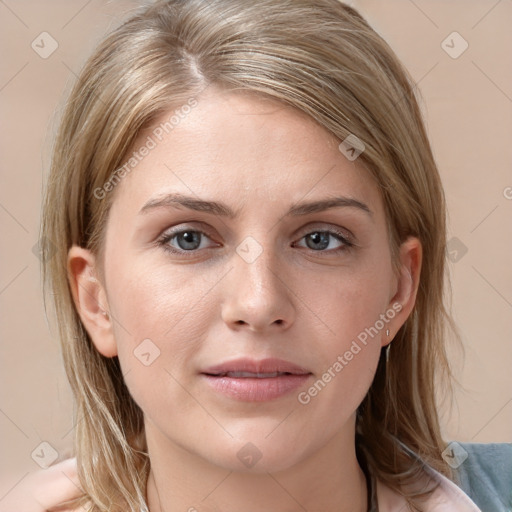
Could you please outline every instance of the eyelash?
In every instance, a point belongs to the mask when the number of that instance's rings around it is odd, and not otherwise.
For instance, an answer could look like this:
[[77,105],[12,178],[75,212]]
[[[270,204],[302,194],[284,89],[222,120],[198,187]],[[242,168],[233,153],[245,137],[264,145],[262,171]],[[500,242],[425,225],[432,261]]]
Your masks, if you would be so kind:
[[[169,242],[179,235],[186,232],[198,233],[208,238],[210,238],[207,233],[199,229],[187,228],[182,228],[176,231],[166,233],[156,241],[157,245],[161,247],[168,253],[181,255],[187,257],[191,257],[195,255],[199,249],[188,250],[178,250],[170,246]],[[305,248],[312,252],[319,253],[338,254],[344,251],[350,250],[355,244],[349,241],[343,232],[332,229],[317,229],[309,232],[302,236],[300,240],[314,233],[326,233],[331,235],[344,245],[342,245],[338,248],[329,250],[316,250]],[[190,252],[190,256],[186,254]]]

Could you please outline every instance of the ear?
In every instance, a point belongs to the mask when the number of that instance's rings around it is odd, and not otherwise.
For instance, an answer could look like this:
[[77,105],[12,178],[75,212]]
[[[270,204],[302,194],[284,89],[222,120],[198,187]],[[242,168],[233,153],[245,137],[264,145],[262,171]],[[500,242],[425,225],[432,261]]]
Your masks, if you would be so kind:
[[396,314],[386,327],[390,329],[390,336],[382,336],[382,347],[391,342],[394,336],[405,322],[411,313],[414,307],[419,283],[422,260],[422,248],[420,240],[415,237],[409,237],[400,247],[399,253],[400,267],[399,274],[396,279],[395,290],[388,306],[388,311],[393,310]]
[[95,272],[95,256],[91,251],[78,246],[74,245],[69,251],[67,263],[69,280],[75,305],[82,322],[97,350],[105,357],[112,357],[117,355],[117,345],[115,341],[111,316],[109,310],[105,288],[98,278]]

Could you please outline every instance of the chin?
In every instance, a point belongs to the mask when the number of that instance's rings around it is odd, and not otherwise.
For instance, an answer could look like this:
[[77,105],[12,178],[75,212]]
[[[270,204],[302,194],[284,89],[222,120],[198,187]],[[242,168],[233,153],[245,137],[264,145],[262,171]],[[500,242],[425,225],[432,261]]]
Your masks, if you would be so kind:
[[[223,452],[219,454],[219,444],[216,444],[216,453],[210,453],[208,457],[212,463],[227,470],[241,473],[260,474],[273,473],[286,470],[299,462],[301,455],[297,449],[297,444],[293,443],[293,439],[289,439],[289,444],[283,444],[281,438],[276,442],[265,439],[263,434],[261,437],[262,441],[250,441],[251,437],[245,437],[244,440],[238,439],[233,440],[230,446],[226,446]],[[255,439],[256,435],[251,438]]]

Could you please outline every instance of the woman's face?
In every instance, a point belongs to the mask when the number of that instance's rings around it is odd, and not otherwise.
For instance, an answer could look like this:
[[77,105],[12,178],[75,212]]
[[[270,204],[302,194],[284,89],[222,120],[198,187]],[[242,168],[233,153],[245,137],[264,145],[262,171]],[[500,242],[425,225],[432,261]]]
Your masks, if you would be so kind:
[[[269,471],[283,470],[326,446],[336,436],[353,436],[354,415],[373,379],[381,349],[404,322],[415,298],[413,281],[393,274],[383,203],[376,184],[357,159],[348,159],[338,146],[341,142],[301,112],[250,93],[223,93],[210,87],[170,132],[152,131],[173,114],[167,113],[133,145],[140,159],[117,186],[107,226],[104,259],[104,287],[98,291],[98,301],[110,312],[110,318],[88,316],[84,320],[98,350],[108,356],[118,354],[128,388],[145,415],[147,436],[155,442],[176,445],[217,465],[236,470]],[[263,359],[276,358],[302,368],[259,367],[263,375],[208,376],[212,367],[242,358],[253,360],[255,370]],[[414,277],[422,255],[414,238],[402,247],[401,260]],[[287,369],[296,375],[267,376],[270,370]],[[251,369],[234,364],[232,371]]]

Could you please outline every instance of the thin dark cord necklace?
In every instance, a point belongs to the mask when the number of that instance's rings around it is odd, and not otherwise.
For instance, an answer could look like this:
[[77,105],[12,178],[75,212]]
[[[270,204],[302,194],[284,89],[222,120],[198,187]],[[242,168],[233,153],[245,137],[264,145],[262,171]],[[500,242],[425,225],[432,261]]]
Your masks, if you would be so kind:
[[[367,495],[367,512],[379,512],[379,511],[376,493],[376,487],[375,478],[373,474],[369,471],[366,461],[363,454],[362,458],[361,465],[366,481]],[[164,512],[163,511],[157,486],[155,481],[154,481],[158,499],[159,503],[160,512]],[[147,512],[150,510],[146,507],[140,511],[143,512]]]
[[[367,498],[368,508],[368,512],[379,512],[379,505],[377,502],[377,491],[375,483],[375,477],[367,471],[366,464],[363,470],[363,472],[366,479]],[[160,512],[163,512],[162,505],[158,491],[155,487],[157,493],[158,501],[158,505],[160,508]],[[149,509],[147,507],[143,509],[142,508],[141,512],[149,512]]]
[[361,449],[359,452],[358,450],[359,457],[358,457],[361,468],[364,474],[366,480],[367,494],[367,512],[377,512],[379,511],[376,493],[376,483],[375,478],[373,474],[369,469],[364,453]]

